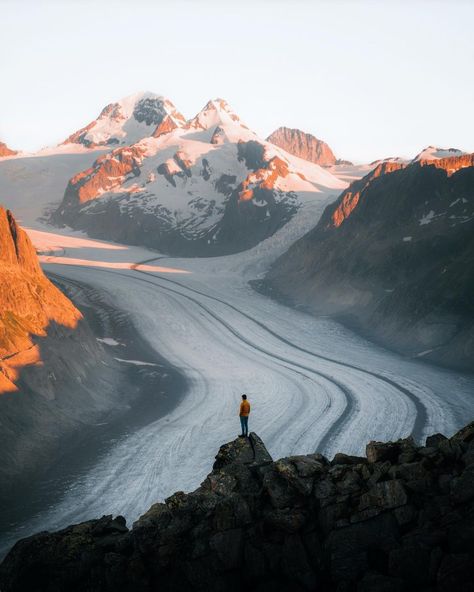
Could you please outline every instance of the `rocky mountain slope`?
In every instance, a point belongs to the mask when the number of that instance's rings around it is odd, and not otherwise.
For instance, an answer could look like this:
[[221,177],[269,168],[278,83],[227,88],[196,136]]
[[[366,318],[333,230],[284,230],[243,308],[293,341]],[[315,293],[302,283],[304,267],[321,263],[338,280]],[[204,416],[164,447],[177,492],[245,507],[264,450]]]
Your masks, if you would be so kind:
[[98,158],[90,168],[75,175],[68,184],[63,201],[52,218],[55,222],[86,230],[90,235],[160,249],[170,253],[189,255],[230,253],[248,248],[273,233],[290,219],[306,201],[344,188],[346,184],[317,165],[306,162],[287,153],[270,143],[262,140],[245,125],[223,99],[208,102],[196,116],[186,122],[173,112],[168,113],[147,137],[129,146],[120,147]]
[[31,475],[52,461],[62,438],[83,426],[83,422],[99,416],[116,404],[115,394],[108,391],[116,384],[116,369],[107,368],[108,359],[83,320],[82,315],[67,297],[54,286],[42,272],[34,249],[26,233],[18,226],[11,213],[0,207],[0,447],[1,451],[0,472],[0,498],[9,494],[20,481],[31,483]]
[[304,132],[298,129],[288,128],[283,126],[274,131],[266,140],[280,147],[287,152],[305,160],[324,166],[337,164],[336,158],[328,144],[312,135]]
[[0,386],[1,392],[16,391],[16,384],[18,357],[28,352],[32,359],[39,358],[39,348],[34,343],[32,335],[45,337],[49,323],[56,323],[72,329],[78,325],[81,315],[71,302],[48,280],[41,270],[34,248],[27,235],[17,224],[10,211],[0,208],[0,350],[1,361]]
[[318,225],[276,262],[266,279],[274,290],[318,314],[335,315],[356,326],[370,336],[400,351],[461,369],[471,370],[474,366],[474,271],[474,154],[463,154],[458,156],[432,159],[418,158],[410,163],[391,161],[382,162],[364,178],[353,183],[334,203],[327,207]]
[[12,156],[17,154],[17,151],[10,149],[5,143],[1,142],[0,143],[0,157]]
[[162,503],[155,504],[128,530],[122,517],[105,516],[55,532],[43,532],[16,543],[0,567],[0,585],[3,592],[53,592],[60,590],[100,592],[195,591],[317,591],[399,592],[417,590],[444,592],[472,590],[472,566],[474,559],[474,422],[448,439],[439,433],[428,438],[425,446],[416,446],[411,438],[387,443],[369,442],[365,458],[338,454],[330,461],[318,453],[273,460],[256,434],[224,444],[217,454],[213,469],[198,489],[191,493],[177,492]]
[[84,127],[70,135],[62,144],[79,144],[89,148],[95,148],[104,146],[113,147],[121,145],[130,145],[146,137],[151,136],[164,120],[169,120],[184,123],[184,117],[167,98],[149,92],[137,93],[105,107],[97,118]]

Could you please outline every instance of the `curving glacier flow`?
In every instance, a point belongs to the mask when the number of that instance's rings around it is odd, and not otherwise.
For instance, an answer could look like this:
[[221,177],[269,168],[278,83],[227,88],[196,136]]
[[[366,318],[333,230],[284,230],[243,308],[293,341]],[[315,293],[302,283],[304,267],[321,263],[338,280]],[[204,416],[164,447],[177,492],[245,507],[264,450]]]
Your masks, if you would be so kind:
[[89,471],[72,484],[59,503],[22,527],[21,536],[37,530],[56,528],[106,513],[121,514],[132,522],[152,504],[178,490],[190,491],[197,486],[209,470],[209,461],[219,446],[238,432],[237,408],[241,393],[247,393],[252,404],[251,427],[265,439],[274,458],[317,450],[331,457],[336,451],[361,454],[368,439],[393,439],[413,433],[418,440],[433,432],[452,433],[474,414],[474,378],[441,369],[395,355],[364,340],[329,319],[318,319],[272,301],[252,290],[247,280],[258,278],[276,256],[318,216],[324,204],[312,204],[275,235],[248,252],[225,257],[202,259],[171,259],[143,249],[88,239],[79,233],[55,234],[39,229],[29,231],[41,253],[45,270],[74,282],[85,283],[112,298],[118,308],[129,311],[137,328],[153,347],[184,373],[190,388],[181,403],[168,415],[119,440]]
[[[0,549],[37,530],[52,529],[107,513],[121,514],[132,522],[152,504],[179,490],[192,491],[209,471],[209,462],[221,444],[230,440],[239,430],[237,411],[241,393],[247,393],[252,405],[250,427],[261,435],[274,458],[317,450],[331,457],[337,451],[361,454],[368,439],[390,440],[413,433],[418,440],[437,430],[448,435],[472,418],[474,407],[474,378],[438,368],[388,352],[359,337],[329,319],[313,317],[277,303],[254,291],[247,282],[261,278],[272,262],[317,222],[325,206],[334,199],[327,189],[305,199],[298,213],[272,236],[248,251],[223,257],[205,258],[167,258],[151,250],[87,238],[84,234],[66,229],[59,231],[36,221],[46,205],[59,201],[65,179],[79,162],[92,158],[92,153],[44,156],[1,163],[7,206],[18,212],[39,252],[44,270],[71,283],[86,284],[121,310],[129,311],[133,323],[151,346],[184,374],[188,388],[186,395],[168,414],[113,443],[92,469],[78,476],[54,506],[38,513],[38,517],[16,526],[0,540]],[[37,200],[33,200],[38,173],[45,178],[49,188]],[[120,363],[140,365],[144,360],[125,360],[117,353]],[[61,162],[61,176],[53,172]]]

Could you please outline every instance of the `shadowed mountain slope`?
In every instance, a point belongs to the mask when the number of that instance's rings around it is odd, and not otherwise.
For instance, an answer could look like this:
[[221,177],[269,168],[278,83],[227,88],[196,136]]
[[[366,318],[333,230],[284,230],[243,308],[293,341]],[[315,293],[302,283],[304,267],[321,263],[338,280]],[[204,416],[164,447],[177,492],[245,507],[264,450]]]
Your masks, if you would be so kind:
[[380,164],[364,178],[355,182],[332,204],[328,206],[316,227],[296,243],[274,265],[267,276],[267,283],[277,292],[317,314],[337,316],[383,343],[409,355],[418,356],[461,369],[472,370],[474,366],[474,210],[474,154],[432,160],[420,159],[409,164],[388,161]]

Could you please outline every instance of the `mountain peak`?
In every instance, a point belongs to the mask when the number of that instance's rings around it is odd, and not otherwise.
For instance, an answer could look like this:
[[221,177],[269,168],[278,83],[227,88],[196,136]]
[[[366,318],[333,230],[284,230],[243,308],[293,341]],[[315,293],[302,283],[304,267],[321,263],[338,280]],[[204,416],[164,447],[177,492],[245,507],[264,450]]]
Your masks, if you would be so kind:
[[326,143],[312,135],[304,132],[296,128],[289,128],[282,126],[273,132],[267,139],[267,140],[293,155],[319,165],[326,166],[336,164],[336,158],[330,147]]
[[87,147],[129,145],[137,142],[145,137],[151,137],[166,117],[171,117],[176,126],[180,126],[185,123],[185,119],[170,100],[160,95],[147,91],[142,91],[123,98],[116,102],[108,104],[101,112],[98,118],[68,137],[63,144],[81,144]]
[[187,127],[206,130],[214,126],[236,125],[242,125],[241,121],[237,114],[233,111],[229,104],[223,98],[214,98],[216,99],[209,100],[198,114],[188,122]]

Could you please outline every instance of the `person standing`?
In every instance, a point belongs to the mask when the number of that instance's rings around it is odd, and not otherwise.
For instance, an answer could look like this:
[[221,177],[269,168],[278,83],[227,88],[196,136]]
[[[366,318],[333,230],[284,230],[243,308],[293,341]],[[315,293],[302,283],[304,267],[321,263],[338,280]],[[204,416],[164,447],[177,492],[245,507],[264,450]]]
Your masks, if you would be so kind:
[[248,420],[250,412],[250,405],[247,399],[247,395],[243,393],[242,397],[242,401],[240,404],[239,414],[241,425],[242,433],[239,437],[244,437],[248,436]]

